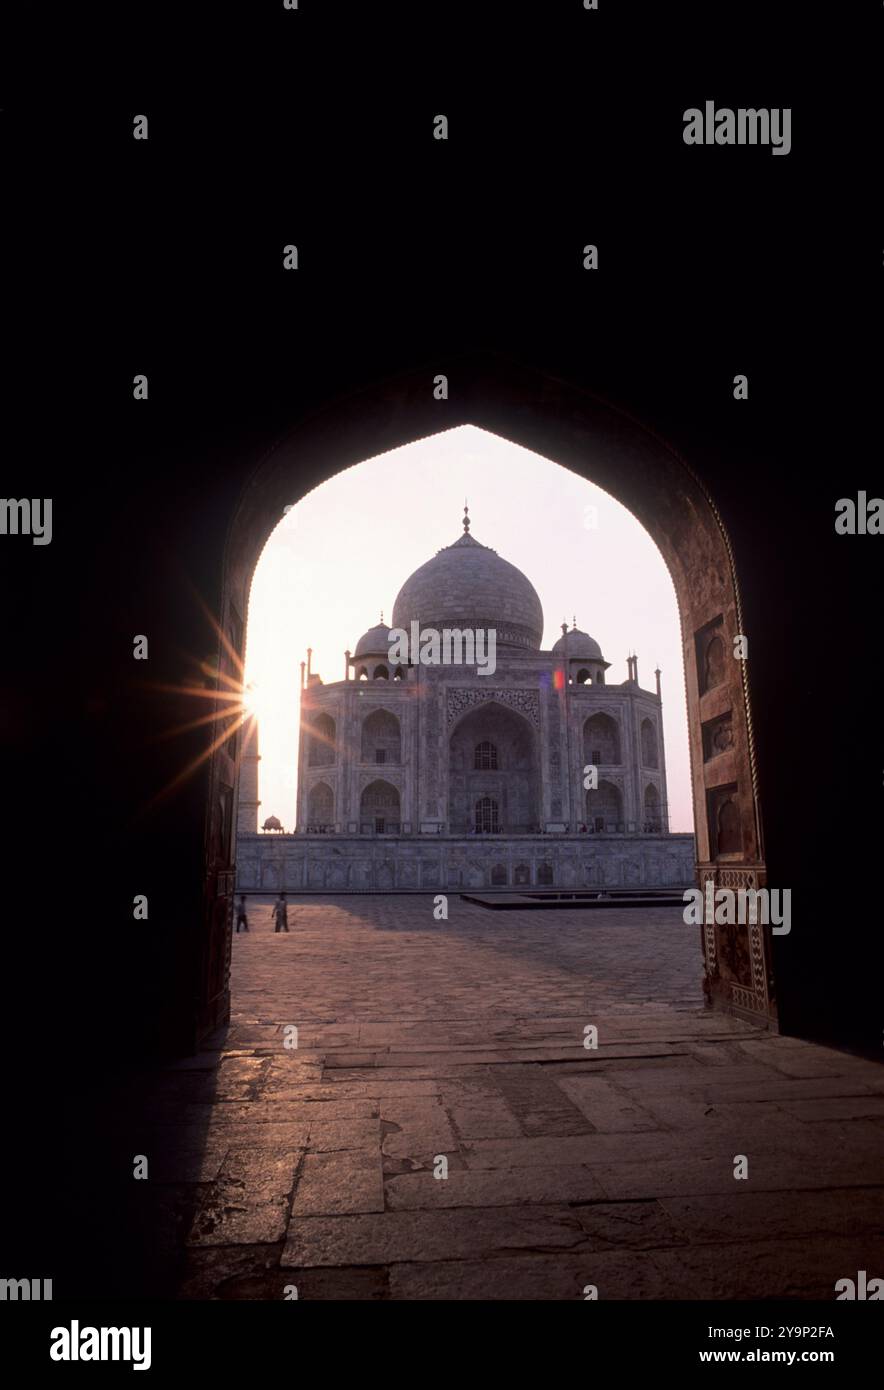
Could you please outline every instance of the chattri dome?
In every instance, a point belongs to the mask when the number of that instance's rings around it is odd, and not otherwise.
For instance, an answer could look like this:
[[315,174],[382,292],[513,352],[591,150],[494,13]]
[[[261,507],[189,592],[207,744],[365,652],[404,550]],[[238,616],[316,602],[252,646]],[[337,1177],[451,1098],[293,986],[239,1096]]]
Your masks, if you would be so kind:
[[570,660],[603,660],[602,652],[598,642],[589,635],[575,627],[562,635],[554,644],[552,650],[556,655],[565,656]]
[[519,569],[469,535],[469,519],[465,508],[464,534],[451,545],[440,550],[405,581],[396,598],[393,611],[393,627],[409,631],[412,620],[429,628],[495,629],[497,646],[538,650],[541,646],[544,622],[540,599],[532,584]]
[[353,654],[354,658],[366,655],[372,655],[387,654],[390,644],[389,640],[390,628],[381,622],[370,629],[359,638]]

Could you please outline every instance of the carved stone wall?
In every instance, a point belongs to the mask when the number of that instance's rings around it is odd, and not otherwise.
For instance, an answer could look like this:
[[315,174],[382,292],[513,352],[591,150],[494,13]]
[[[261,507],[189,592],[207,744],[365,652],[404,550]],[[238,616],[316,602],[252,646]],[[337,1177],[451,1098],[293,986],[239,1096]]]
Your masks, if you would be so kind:
[[[724,993],[734,1012],[765,1018],[775,1007],[773,980],[766,963],[770,958],[770,928],[759,922],[729,925],[705,921],[705,911],[702,930],[705,961],[704,989],[708,995]],[[736,867],[722,867],[716,864],[706,864],[699,867],[699,880],[703,890],[711,882],[714,890],[727,889],[737,892],[741,889],[758,889],[766,886],[765,867],[760,864]]]
[[395,891],[479,889],[511,891],[520,886],[546,886],[566,888],[643,886],[684,888],[696,880],[693,835],[627,836],[589,835],[529,836],[510,838],[419,835],[395,837],[255,834],[239,836],[237,892],[302,892]]

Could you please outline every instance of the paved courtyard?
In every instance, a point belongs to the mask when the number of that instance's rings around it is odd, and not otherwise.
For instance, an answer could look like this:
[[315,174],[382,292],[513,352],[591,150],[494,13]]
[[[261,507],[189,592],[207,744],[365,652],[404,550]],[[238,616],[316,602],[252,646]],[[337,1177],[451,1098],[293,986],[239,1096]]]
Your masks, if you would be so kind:
[[[162,1073],[142,1120],[145,1151],[153,1154],[151,1227],[178,1246],[181,1298],[305,1299],[580,1299],[589,1284],[605,1299],[833,1298],[836,1279],[884,1275],[884,1067],[846,1054],[767,1034],[702,1008],[698,932],[684,927],[679,908],[490,912],[451,895],[448,922],[434,921],[432,897],[290,898],[290,934],[273,934],[269,899],[250,900],[251,933],[233,938],[233,1024],[207,1051]],[[598,1050],[584,1048],[586,1026],[598,1028]],[[734,1178],[737,1155],[745,1155],[748,1178]]]

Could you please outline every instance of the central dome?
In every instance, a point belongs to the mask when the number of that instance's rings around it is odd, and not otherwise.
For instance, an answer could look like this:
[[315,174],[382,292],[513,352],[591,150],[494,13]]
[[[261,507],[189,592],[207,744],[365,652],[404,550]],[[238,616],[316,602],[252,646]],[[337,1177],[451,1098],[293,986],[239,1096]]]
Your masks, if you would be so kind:
[[455,543],[442,549],[408,578],[398,593],[393,610],[393,627],[409,630],[412,620],[427,628],[495,629],[497,645],[538,650],[541,644],[544,622],[540,600],[532,584],[520,570],[477,541],[467,531]]

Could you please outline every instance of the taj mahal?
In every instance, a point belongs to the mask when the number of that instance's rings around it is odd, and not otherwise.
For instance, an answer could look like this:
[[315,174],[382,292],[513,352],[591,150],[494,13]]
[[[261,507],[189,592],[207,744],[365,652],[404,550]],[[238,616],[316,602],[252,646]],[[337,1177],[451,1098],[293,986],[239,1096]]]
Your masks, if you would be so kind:
[[[472,535],[466,507],[462,533],[406,579],[394,601],[391,628],[380,621],[343,654],[343,678],[327,681],[311,668],[312,650],[302,664],[296,825],[293,833],[277,833],[272,819],[259,831],[258,732],[253,725],[241,761],[238,821],[238,890],[304,892],[563,889],[682,886],[694,882],[694,836],[669,832],[660,670],[653,691],[640,686],[637,656],[627,657],[627,680],[612,685],[601,646],[573,620],[548,651],[542,648],[544,621],[539,595],[526,575]],[[396,631],[436,634],[444,630],[490,634],[496,650],[494,667],[396,659]]]

